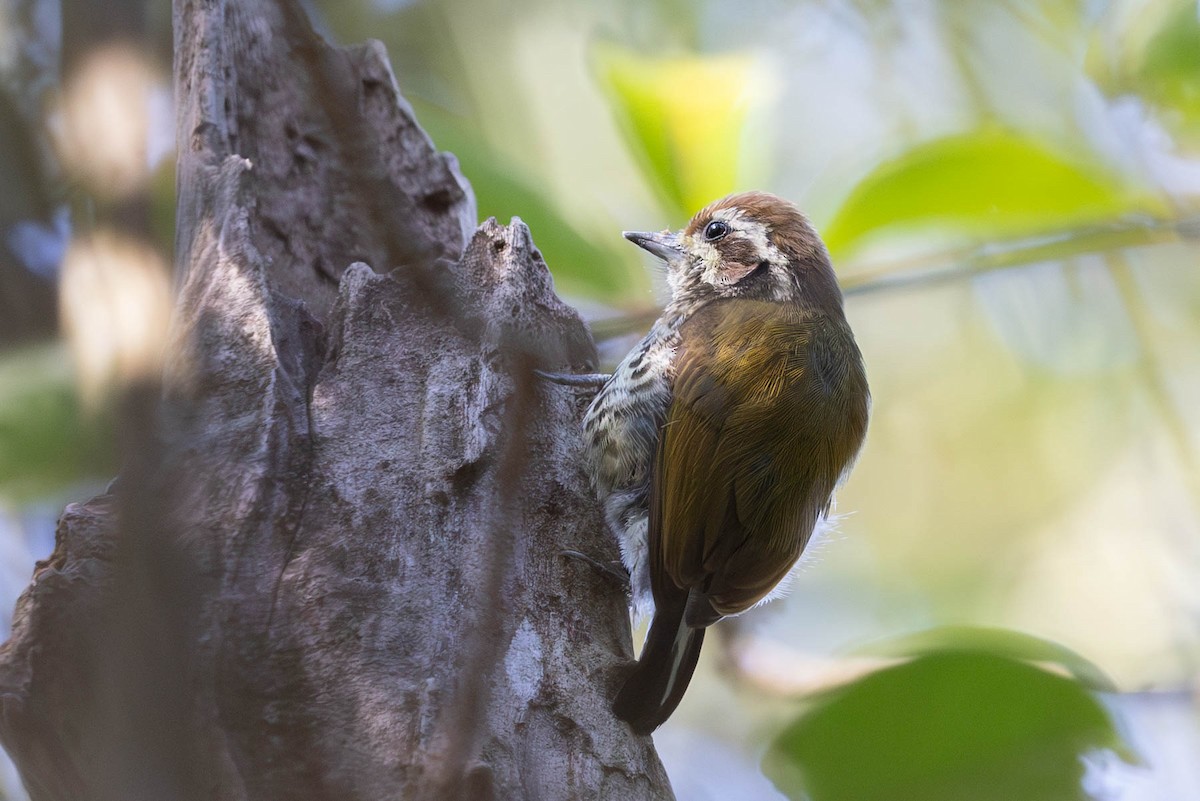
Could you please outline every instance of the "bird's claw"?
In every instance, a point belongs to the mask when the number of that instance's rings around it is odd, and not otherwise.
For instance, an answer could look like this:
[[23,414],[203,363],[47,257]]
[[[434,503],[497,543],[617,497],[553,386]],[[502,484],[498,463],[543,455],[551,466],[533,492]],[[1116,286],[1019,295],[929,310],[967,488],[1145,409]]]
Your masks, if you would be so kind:
[[611,580],[628,593],[630,587],[630,577],[624,566],[617,563],[609,563],[600,561],[581,552],[569,549],[559,550],[560,555],[569,558],[583,561],[607,579]]

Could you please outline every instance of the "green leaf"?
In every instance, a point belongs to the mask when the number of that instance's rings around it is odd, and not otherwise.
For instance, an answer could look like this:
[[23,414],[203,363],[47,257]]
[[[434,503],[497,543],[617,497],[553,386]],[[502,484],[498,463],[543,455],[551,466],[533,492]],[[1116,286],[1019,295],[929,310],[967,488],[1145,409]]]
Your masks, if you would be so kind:
[[1133,95],[1152,108],[1154,119],[1165,126],[1185,149],[1193,150],[1200,141],[1200,11],[1195,0],[1158,0],[1141,6],[1135,14],[1124,15],[1118,37],[1104,25],[1095,31],[1086,54],[1085,66],[1090,76],[1109,96]]
[[1095,664],[1063,645],[1024,633],[1008,629],[967,626],[944,626],[868,644],[858,650],[863,654],[910,657],[940,652],[961,651],[989,653],[1011,659],[1059,666],[1088,688],[1097,691],[1112,692],[1116,689],[1112,680]]
[[870,238],[886,232],[938,229],[984,239],[1022,236],[1106,221],[1134,212],[1161,214],[1167,212],[1163,200],[1126,184],[1099,165],[1053,149],[1029,137],[1002,129],[990,127],[927,142],[879,166],[854,188],[825,230],[826,243],[834,254],[850,252]]
[[1200,13],[1194,0],[1177,2],[1146,46],[1139,65],[1132,76],[1132,88],[1156,104],[1172,108],[1180,112],[1194,131],[1200,128]]
[[37,346],[0,354],[0,496],[23,501],[44,497],[84,480],[112,476],[116,471],[111,419],[102,413],[86,414],[80,405],[65,353],[61,346]]
[[790,798],[823,801],[1061,801],[1087,798],[1080,784],[1084,769],[1079,756],[1096,748],[1124,749],[1103,706],[1077,683],[1007,657],[971,651],[933,653],[872,675],[822,697],[774,741],[763,763],[767,773]]
[[749,174],[757,173],[767,148],[748,146],[746,140],[750,120],[772,94],[773,80],[758,61],[747,54],[697,55],[645,57],[612,44],[598,44],[593,51],[597,75],[633,152],[637,155],[651,183],[676,216],[689,216],[706,204],[737,189]]

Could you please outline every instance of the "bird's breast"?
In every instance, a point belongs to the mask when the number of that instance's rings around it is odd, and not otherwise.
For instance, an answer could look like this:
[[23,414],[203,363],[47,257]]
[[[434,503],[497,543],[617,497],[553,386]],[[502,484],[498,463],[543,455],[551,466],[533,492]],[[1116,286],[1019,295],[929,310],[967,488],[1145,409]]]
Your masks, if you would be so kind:
[[670,390],[674,356],[678,338],[676,328],[660,322],[622,361],[592,403],[584,419],[584,431],[596,486],[602,495],[621,489],[638,487],[647,482],[660,428],[670,401]]

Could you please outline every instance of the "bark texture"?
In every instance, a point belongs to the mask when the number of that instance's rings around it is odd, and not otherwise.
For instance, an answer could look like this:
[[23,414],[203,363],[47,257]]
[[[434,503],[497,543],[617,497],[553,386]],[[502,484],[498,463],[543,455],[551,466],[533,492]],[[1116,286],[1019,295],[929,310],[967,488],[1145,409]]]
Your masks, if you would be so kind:
[[452,156],[437,153],[399,94],[381,46],[336,49],[322,43],[293,5],[265,0],[175,0],[179,307],[164,386],[131,389],[124,403],[126,466],[108,494],[65,510],[56,547],[18,603],[11,640],[0,649],[0,735],[35,799],[482,799],[669,799],[670,790],[649,738],[635,737],[607,708],[632,649],[623,592],[585,564],[559,556],[564,547],[615,560],[615,547],[581,469],[578,422],[588,397],[535,380],[531,369],[592,369],[595,349],[578,315],[555,296],[548,272],[523,223],[476,225],[473,197]]

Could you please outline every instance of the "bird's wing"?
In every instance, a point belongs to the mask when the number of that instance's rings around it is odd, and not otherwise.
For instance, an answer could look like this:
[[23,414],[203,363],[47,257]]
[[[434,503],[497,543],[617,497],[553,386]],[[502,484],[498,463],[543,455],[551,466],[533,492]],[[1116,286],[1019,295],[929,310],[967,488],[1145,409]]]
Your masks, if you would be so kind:
[[764,597],[786,575],[802,551],[843,467],[856,452],[861,436],[844,448],[830,435],[841,429],[839,387],[832,387],[820,368],[825,320],[793,305],[743,300],[708,304],[681,327],[672,401],[659,442],[651,484],[649,545],[654,592],[701,591],[719,616],[743,611]]

